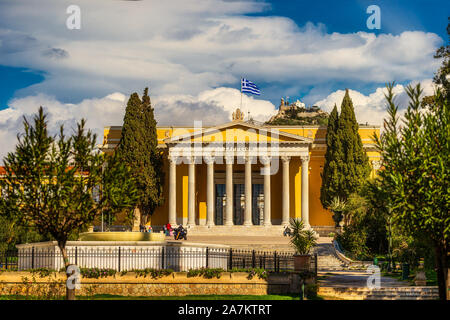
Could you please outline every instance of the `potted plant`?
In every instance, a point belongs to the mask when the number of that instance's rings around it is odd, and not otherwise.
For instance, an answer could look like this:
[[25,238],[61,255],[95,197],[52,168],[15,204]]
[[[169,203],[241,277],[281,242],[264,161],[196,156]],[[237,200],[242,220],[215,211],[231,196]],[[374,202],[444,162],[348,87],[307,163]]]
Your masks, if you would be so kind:
[[333,216],[332,217],[335,223],[335,228],[339,230],[342,226],[343,215],[346,208],[346,202],[342,200],[338,197],[334,197],[330,204],[329,205],[329,210],[333,212]]
[[296,219],[291,218],[290,223],[291,234],[290,235],[290,244],[294,247],[295,251],[294,258],[294,270],[296,271],[309,270],[310,262],[311,255],[310,254],[311,250],[317,245],[317,241],[316,234],[311,230],[305,228],[302,220]]

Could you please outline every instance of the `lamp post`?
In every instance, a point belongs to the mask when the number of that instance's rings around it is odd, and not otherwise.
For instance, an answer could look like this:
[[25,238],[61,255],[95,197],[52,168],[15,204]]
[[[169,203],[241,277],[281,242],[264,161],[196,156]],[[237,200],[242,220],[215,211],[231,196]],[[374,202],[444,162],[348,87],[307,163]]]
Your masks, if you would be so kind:
[[264,221],[264,194],[259,194],[257,198],[257,204],[259,211],[259,225],[263,225]]
[[222,198],[222,214],[221,218],[222,218],[221,224],[224,225],[224,208],[226,208],[227,201],[227,197],[225,193]]
[[244,210],[245,206],[245,195],[243,194],[241,194],[240,199],[240,210],[239,221],[235,221],[238,222],[235,224],[243,224],[242,218],[243,214],[242,214]]

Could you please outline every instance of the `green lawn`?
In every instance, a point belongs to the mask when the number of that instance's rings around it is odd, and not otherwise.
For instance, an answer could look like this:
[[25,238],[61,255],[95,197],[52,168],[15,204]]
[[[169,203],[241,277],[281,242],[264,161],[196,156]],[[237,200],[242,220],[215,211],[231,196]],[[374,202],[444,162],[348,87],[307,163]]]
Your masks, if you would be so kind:
[[[138,296],[138,297],[114,295],[100,294],[102,295],[84,296],[78,296],[77,299],[80,300],[299,300],[299,295],[198,295],[176,296]],[[30,297],[15,295],[4,295],[0,296],[0,300],[17,300],[40,299],[37,297]],[[58,297],[54,299],[60,300],[64,299],[64,297]],[[323,297],[318,297],[314,300],[323,300]]]
[[115,295],[96,295],[92,296],[84,297],[79,297],[80,300],[299,300],[299,296],[289,295],[198,295],[176,296],[143,296],[135,297]]
[[[406,283],[410,283],[408,284],[414,285],[414,276],[415,278],[414,272],[410,274],[407,280],[403,280],[401,271],[396,271],[398,272],[382,272],[382,275],[394,278],[398,280],[404,281]],[[427,286],[437,286],[437,273],[433,270],[426,270]]]

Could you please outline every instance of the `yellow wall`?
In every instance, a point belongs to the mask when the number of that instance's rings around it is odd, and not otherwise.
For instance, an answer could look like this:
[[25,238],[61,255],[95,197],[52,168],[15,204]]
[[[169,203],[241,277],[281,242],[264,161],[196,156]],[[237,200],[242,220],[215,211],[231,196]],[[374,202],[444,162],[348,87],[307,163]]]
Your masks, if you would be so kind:
[[[310,126],[274,126],[274,128],[284,132],[312,139],[313,143],[310,153],[309,174],[309,210],[310,224],[314,226],[330,226],[334,225],[331,212],[322,208],[320,200],[321,174],[323,169],[325,149],[324,147],[326,131],[326,127]],[[301,159],[292,156],[289,167],[290,185],[290,216],[300,218],[301,214]],[[187,221],[188,211],[188,164],[180,164],[176,166],[177,175],[176,179],[177,189],[176,199],[177,217],[184,217]],[[220,141],[226,137],[233,141],[264,141],[272,138],[258,136],[254,131],[246,132],[247,128],[237,125],[226,135],[223,130],[195,140],[204,141]],[[196,223],[199,223],[199,219],[206,220],[206,164],[197,164],[196,169]],[[271,204],[272,218],[281,222],[282,202],[282,166],[280,161],[278,172],[271,177]],[[155,211],[152,217],[152,224],[159,225],[167,223],[168,217],[168,176],[166,176],[164,190],[165,203]],[[164,148],[164,139],[170,136],[192,133],[195,128],[182,128],[158,127],[157,132],[159,143]],[[121,131],[120,127],[107,127],[104,131],[104,144],[115,145],[120,138]],[[372,134],[379,134],[379,127],[361,126],[359,131],[363,144],[373,144]],[[370,147],[367,151],[369,161],[380,160],[380,154]],[[214,166],[216,171],[225,171],[225,165],[218,164]],[[235,164],[233,168],[236,171],[244,171],[244,166]],[[165,157],[164,168],[165,172],[169,172],[167,157]],[[252,171],[259,171],[260,163],[252,165]],[[293,139],[287,137],[280,137],[276,140],[288,141]],[[375,176],[375,170],[372,170],[371,176]]]

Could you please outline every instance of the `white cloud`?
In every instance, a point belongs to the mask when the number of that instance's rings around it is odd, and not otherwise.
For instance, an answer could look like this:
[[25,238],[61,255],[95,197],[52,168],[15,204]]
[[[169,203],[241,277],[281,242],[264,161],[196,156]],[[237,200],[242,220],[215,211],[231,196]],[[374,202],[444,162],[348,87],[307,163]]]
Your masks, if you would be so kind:
[[[49,129],[52,134],[57,134],[60,125],[63,124],[69,134],[76,126],[76,122],[83,118],[87,119],[87,126],[97,134],[99,144],[103,137],[103,130],[104,126],[122,125],[128,97],[124,93],[116,92],[101,98],[83,100],[79,103],[73,104],[62,103],[54,97],[42,94],[15,99],[10,103],[10,107],[4,110],[0,110],[0,139],[1,143],[0,156],[0,162],[9,151],[13,151],[17,134],[23,132],[23,116],[29,118],[36,113],[39,106],[43,106],[48,115]],[[232,112],[241,105],[241,95],[239,90],[231,88],[221,87],[216,89],[206,90],[196,95],[187,95],[183,94],[151,96],[152,105],[155,109],[155,116],[159,126],[181,125],[194,126],[194,121],[202,121],[203,126],[208,126],[220,124],[230,121]],[[366,95],[354,90],[349,90],[350,96],[353,102],[358,123],[368,123],[374,125],[381,125],[383,120],[387,115],[384,94],[387,88],[377,88],[373,93]],[[257,99],[243,95],[242,100],[242,109],[247,119],[247,111],[256,120],[265,121],[277,111],[275,106],[269,101]],[[340,108],[345,91],[340,89],[330,94],[326,98],[315,103],[324,110],[330,112],[335,103]],[[403,85],[397,84],[394,89],[396,103],[400,106],[401,115],[409,102]],[[421,81],[424,96],[434,94],[434,86],[431,78]],[[412,85],[418,83],[413,80]]]
[[100,99],[86,99],[77,104],[68,104],[62,103],[54,97],[42,94],[12,100],[9,108],[0,111],[0,163],[2,163],[3,158],[8,152],[13,151],[17,140],[17,134],[23,133],[23,115],[30,121],[32,117],[37,111],[39,106],[42,106],[47,114],[49,132],[57,135],[60,125],[64,124],[66,134],[71,134],[76,127],[76,123],[82,118],[87,119],[87,126],[97,134],[99,143],[103,137],[103,127],[122,123],[123,119],[126,101],[125,96],[119,93],[114,93]]
[[[134,1],[80,0],[76,2],[81,8],[81,30],[67,30],[66,25],[66,8],[74,2],[70,0],[53,1],[4,0],[0,2],[0,60],[2,65],[28,68],[45,72],[45,81],[17,91],[17,98],[9,103],[9,108],[0,111],[0,158],[14,147],[16,133],[22,131],[21,116],[34,114],[40,104],[49,112],[50,127],[55,131],[59,123],[65,123],[69,129],[82,117],[88,118],[88,125],[101,135],[103,126],[122,124],[126,100],[130,93],[149,85],[157,119],[161,125],[192,125],[194,120],[202,120],[207,125],[227,122],[240,102],[239,90],[225,87],[238,86],[239,77],[244,75],[257,83],[264,84],[263,97],[271,96],[271,90],[277,94],[296,96],[301,91],[310,90],[307,98],[326,108],[342,99],[343,92],[337,91],[322,99],[330,90],[330,83],[357,83],[363,86],[390,81],[405,82],[430,78],[440,63],[432,55],[443,40],[436,34],[416,31],[404,32],[398,35],[359,32],[346,34],[327,32],[323,24],[299,26],[290,18],[244,15],[265,10],[269,5],[260,1],[190,0],[180,1]],[[380,124],[384,114],[383,89],[379,88],[371,95],[365,96],[355,91],[351,92],[359,122]],[[249,110],[255,119],[262,120],[275,113],[275,107],[271,102],[243,96],[243,112]],[[398,85],[397,89],[404,96],[404,88]]]
[[[385,93],[387,93],[387,89],[384,87],[378,88],[372,93],[367,96],[355,90],[348,90],[354,106],[355,113],[358,123],[367,123],[373,125],[382,125],[383,119],[387,117],[386,108]],[[320,107],[330,113],[336,103],[339,111],[346,90],[337,90],[326,97],[325,99],[318,101],[314,104]],[[402,115],[409,102],[409,98],[406,93],[406,87],[400,84],[396,84],[393,91],[395,95],[394,101],[399,107],[399,115]],[[435,87],[431,79],[427,79],[420,82],[423,91],[422,96],[432,95],[434,93]],[[412,81],[411,85],[416,85],[418,81]]]
[[[48,116],[48,126],[51,133],[56,134],[61,124],[65,125],[66,133],[70,134],[72,129],[76,128],[76,123],[82,118],[87,119],[87,126],[97,134],[99,144],[103,137],[103,130],[104,126],[122,125],[128,97],[121,93],[115,92],[102,98],[94,99],[85,99],[76,104],[69,104],[60,102],[54,97],[42,94],[12,100],[9,108],[0,111],[0,139],[1,143],[0,160],[9,152],[13,150],[17,141],[16,134],[23,132],[23,115],[29,119],[36,113],[39,106],[43,106]],[[196,96],[190,95],[165,95],[152,97],[152,104],[155,109],[155,116],[159,125],[179,125],[194,126],[194,120],[201,120],[204,126],[220,124],[231,120],[231,113],[240,106],[241,96],[239,90],[222,87],[202,92]],[[242,101],[242,110],[247,114],[248,110],[254,119],[264,121],[271,115],[275,113],[275,106],[269,101],[255,99],[244,95]]]
[[71,1],[42,0],[38,2],[17,0],[0,3],[0,20],[7,29],[0,30],[0,58],[3,65],[26,67],[44,71],[47,77],[43,82],[21,90],[18,95],[23,96],[44,92],[65,101],[79,101],[87,97],[99,97],[115,91],[128,93],[148,85],[156,95],[173,94],[196,95],[203,91],[223,86],[237,85],[240,76],[245,75],[253,80],[267,84],[266,94],[270,94],[271,83],[282,84],[286,91],[325,84],[335,81],[357,81],[361,83],[385,82],[395,80],[399,82],[429,78],[440,62],[432,58],[436,48],[443,41],[437,34],[414,31],[396,35],[361,32],[345,34],[327,32],[324,25],[308,23],[300,28],[293,20],[284,17],[248,16],[243,14],[263,11],[268,5],[260,1],[227,1],[217,0],[193,1],[78,1],[81,11],[81,30],[69,30],[65,27],[66,9]]
[[[241,92],[236,89],[223,87],[204,91],[195,96],[189,95],[169,95],[157,96],[153,100],[155,107],[155,114],[160,125],[194,125],[194,120],[199,120],[203,121],[203,125],[215,125],[224,123],[231,120],[231,115],[236,109],[241,107]],[[249,111],[251,117],[256,120],[265,121],[276,112],[276,108],[270,101],[257,99],[244,95],[242,97],[242,110],[245,114],[246,119]]]

